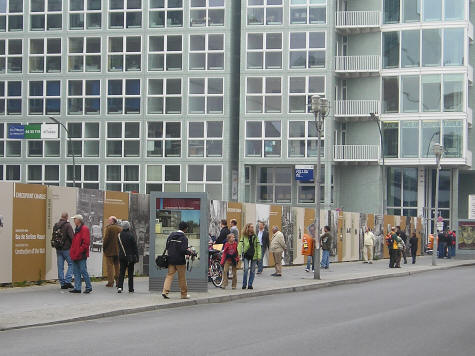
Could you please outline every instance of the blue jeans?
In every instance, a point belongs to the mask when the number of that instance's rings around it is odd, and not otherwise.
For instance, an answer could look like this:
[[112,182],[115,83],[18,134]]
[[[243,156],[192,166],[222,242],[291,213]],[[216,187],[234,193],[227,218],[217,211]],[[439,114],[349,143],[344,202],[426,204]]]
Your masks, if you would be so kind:
[[438,258],[444,258],[445,256],[446,243],[444,242],[439,242],[438,249]]
[[83,277],[84,278],[86,290],[92,290],[92,287],[91,283],[90,278],[87,271],[87,259],[80,259],[82,260],[73,261],[74,284],[74,289],[77,290],[81,290],[82,282],[81,277]]
[[263,263],[264,255],[266,251],[265,252],[262,248],[262,244],[261,246],[261,249],[262,255],[261,259],[260,259],[256,261],[257,263],[257,272],[262,273],[263,271],[263,267],[264,269]]
[[313,256],[307,256],[307,265],[306,269],[310,270],[310,264],[312,264],[312,270],[316,269],[314,267],[315,263],[314,262]]
[[[68,250],[56,250],[57,257],[57,261],[58,277],[61,286],[68,284],[70,284],[72,280],[73,271],[72,270],[72,261],[70,257],[70,251]],[[66,278],[64,275],[64,264],[66,260],[68,266],[66,274]]]
[[449,258],[451,257],[455,257],[456,255],[456,246],[451,245],[449,248]]
[[[258,263],[258,261],[256,260],[251,260],[253,261],[244,258],[243,261],[243,266],[244,270],[243,277],[243,281],[242,286],[245,287],[248,285],[250,287],[252,286],[255,276],[255,270]],[[247,280],[249,268],[250,268],[249,279],[249,281]]]
[[324,268],[328,268],[329,266],[329,261],[330,251],[328,250],[322,250],[322,254],[321,267]]

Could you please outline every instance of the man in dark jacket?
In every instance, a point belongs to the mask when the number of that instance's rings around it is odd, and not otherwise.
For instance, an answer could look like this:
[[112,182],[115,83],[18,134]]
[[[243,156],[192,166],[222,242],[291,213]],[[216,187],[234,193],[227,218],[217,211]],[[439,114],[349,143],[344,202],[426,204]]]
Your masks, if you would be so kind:
[[258,261],[258,267],[257,274],[261,274],[263,272],[264,264],[264,257],[266,252],[269,247],[269,232],[264,222],[259,220],[258,225],[258,233],[257,231],[258,240],[261,246],[261,257]]
[[[400,226],[396,226],[397,230],[396,234],[401,238],[406,246],[407,246],[407,237],[406,233],[402,230],[401,230]],[[404,260],[404,264],[407,264],[407,260],[406,249],[405,247],[401,252]]]
[[438,233],[438,258],[444,258],[446,255],[447,240],[447,236],[446,232],[442,232],[442,231]]
[[330,227],[325,225],[324,229],[324,233],[320,238],[322,250],[322,253],[321,268],[326,269],[330,268],[329,267],[329,259],[332,241],[332,237],[330,233]]
[[225,244],[227,240],[227,237],[230,233],[230,231],[227,225],[227,221],[224,219],[220,221],[221,229],[221,230],[219,235],[215,242],[215,244]]
[[118,236],[122,229],[118,224],[118,219],[114,216],[110,216],[108,219],[108,224],[105,229],[103,241],[103,252],[106,263],[107,274],[108,282],[105,287],[114,287],[114,279],[117,285],[119,274],[119,268],[120,270],[119,261]]
[[[61,289],[65,289],[74,288],[71,282],[73,273],[72,268],[72,261],[70,255],[70,251],[72,240],[74,236],[73,229],[71,225],[68,221],[68,217],[69,217],[67,212],[63,212],[59,221],[54,225],[53,230],[54,231],[58,229],[60,230],[63,238],[63,244],[62,248],[56,248],[57,261],[58,277],[61,287]],[[66,260],[68,266],[66,276],[64,276],[64,264]]]
[[130,223],[127,221],[122,221],[121,228],[122,226],[122,230],[119,236],[119,252],[120,270],[117,289],[118,293],[122,292],[126,269],[128,276],[128,288],[130,294],[134,292],[133,278],[134,274],[134,264],[138,262],[139,259],[138,254],[138,249],[135,237],[130,230]]
[[186,272],[186,262],[185,255],[191,255],[192,253],[188,247],[188,240],[185,234],[188,229],[188,224],[184,221],[180,222],[178,231],[172,233],[168,236],[166,244],[166,249],[168,252],[168,273],[164,282],[162,295],[165,299],[169,299],[168,294],[171,288],[175,273],[178,272],[178,279],[181,292],[181,299],[190,299],[187,293]]
[[415,264],[416,262],[416,258],[418,246],[418,239],[415,232],[413,232],[411,237],[409,241],[410,245],[412,260],[412,264]]

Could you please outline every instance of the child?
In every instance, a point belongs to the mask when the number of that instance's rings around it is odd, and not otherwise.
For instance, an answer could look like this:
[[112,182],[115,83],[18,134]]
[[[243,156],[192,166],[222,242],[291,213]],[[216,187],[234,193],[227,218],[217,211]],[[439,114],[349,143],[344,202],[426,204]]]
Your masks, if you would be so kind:
[[237,249],[237,243],[234,235],[235,234],[231,233],[227,235],[227,241],[224,246],[222,253],[221,265],[224,266],[222,288],[225,289],[228,283],[228,273],[230,265],[232,266],[232,272],[233,276],[232,281],[232,289],[236,289],[237,281],[237,264],[239,260]]

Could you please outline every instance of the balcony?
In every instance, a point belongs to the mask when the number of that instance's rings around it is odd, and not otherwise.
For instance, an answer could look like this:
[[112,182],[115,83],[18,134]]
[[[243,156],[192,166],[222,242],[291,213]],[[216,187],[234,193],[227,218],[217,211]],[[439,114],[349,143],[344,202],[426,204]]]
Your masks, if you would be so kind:
[[334,113],[335,117],[346,118],[369,118],[370,113],[380,114],[380,100],[337,100],[335,103],[335,109]]
[[336,14],[336,29],[340,31],[347,32],[365,32],[376,31],[380,29],[381,23],[381,11],[337,11]]
[[334,161],[339,162],[373,162],[378,163],[380,155],[380,145],[335,145],[333,157]]
[[345,76],[351,77],[369,75],[378,75],[380,71],[381,65],[380,55],[367,55],[363,56],[335,56],[335,72]]

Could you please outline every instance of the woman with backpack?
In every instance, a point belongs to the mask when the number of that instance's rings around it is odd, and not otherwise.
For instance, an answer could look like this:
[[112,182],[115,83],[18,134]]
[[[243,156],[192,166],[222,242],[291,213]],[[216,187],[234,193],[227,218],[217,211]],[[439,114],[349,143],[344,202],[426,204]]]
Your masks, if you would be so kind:
[[[240,239],[238,246],[238,254],[242,256],[244,273],[243,278],[242,289],[253,289],[253,283],[255,275],[255,272],[258,261],[262,257],[261,247],[255,232],[253,223],[248,223],[245,227]],[[249,275],[249,281],[248,278],[248,273]]]

